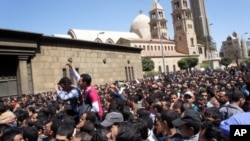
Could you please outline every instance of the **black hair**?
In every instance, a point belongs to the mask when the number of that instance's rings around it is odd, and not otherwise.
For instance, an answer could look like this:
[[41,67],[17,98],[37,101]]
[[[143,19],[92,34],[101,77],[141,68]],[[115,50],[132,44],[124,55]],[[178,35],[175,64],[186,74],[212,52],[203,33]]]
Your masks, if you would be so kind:
[[149,111],[144,108],[141,108],[137,110],[137,115],[139,118],[142,117],[149,117],[150,113]]
[[15,128],[10,128],[10,129],[3,133],[2,137],[1,138],[2,141],[13,141],[13,140],[15,136],[20,134],[21,136],[22,134],[21,129]]
[[87,120],[83,123],[85,124],[81,127],[80,128],[80,132],[85,132],[90,134],[94,134],[93,133],[95,129],[95,127],[94,123],[93,123],[90,121]]
[[83,80],[85,82],[89,85],[91,84],[92,80],[91,76],[89,74],[83,73],[85,74],[81,74],[80,76]]
[[215,139],[219,141],[222,141],[226,138],[223,136],[223,132],[219,129],[219,127],[214,125],[210,123],[207,123],[203,125],[202,128],[204,131],[205,129],[204,134],[204,138],[208,140],[210,140],[214,138]]
[[[121,122],[123,123],[119,123],[118,126],[118,132],[116,140],[121,141],[137,141],[141,140],[141,136],[140,132],[137,127],[130,122]],[[134,128],[131,128],[132,127]]]
[[152,109],[157,109],[157,112],[161,113],[163,110],[162,106],[158,104],[154,104],[152,107],[154,108]]
[[62,121],[59,119],[55,117],[51,119],[52,124],[51,125],[51,129],[53,132],[53,137],[55,137],[59,126],[62,124]]
[[104,128],[100,129],[96,129],[93,133],[93,135],[91,141],[108,141],[108,140],[107,136],[106,136],[109,131],[108,129]]
[[73,136],[74,128],[72,125],[65,123],[59,126],[57,131],[56,134],[57,135],[66,136],[67,139],[69,139]]
[[[212,122],[214,124],[218,126],[220,125],[221,119],[221,115],[219,109],[220,108],[215,107],[211,107],[207,109],[204,113],[204,117],[211,117],[216,120]],[[207,122],[206,120],[205,122]]]
[[194,135],[198,133],[199,131],[200,133],[201,128],[201,124],[195,124],[187,123],[184,125],[188,128],[191,128],[192,127],[194,131]]
[[59,84],[71,85],[72,84],[72,80],[71,82],[70,78],[66,77],[63,77],[63,79],[62,77],[58,83]]
[[38,139],[38,129],[35,127],[27,127],[23,128],[23,139],[25,140],[34,141]]
[[[96,113],[92,112],[85,112],[86,114],[86,120],[93,122],[91,123],[96,123],[97,121],[97,117]],[[84,113],[83,112],[83,114],[84,114]]]
[[180,117],[180,114],[177,112],[173,110],[164,110],[161,114],[161,119],[164,121],[166,121],[169,128],[174,128],[174,124],[173,126],[172,121]]
[[18,122],[18,124],[24,123],[22,122],[29,117],[29,116],[28,112],[20,108],[21,109],[16,109],[18,110],[14,111],[15,116],[16,115]]
[[138,95],[131,95],[127,98],[130,100],[136,103],[140,100],[139,99]]
[[239,90],[235,90],[231,93],[230,100],[233,102],[237,102],[242,98],[246,99],[245,98],[244,93]]

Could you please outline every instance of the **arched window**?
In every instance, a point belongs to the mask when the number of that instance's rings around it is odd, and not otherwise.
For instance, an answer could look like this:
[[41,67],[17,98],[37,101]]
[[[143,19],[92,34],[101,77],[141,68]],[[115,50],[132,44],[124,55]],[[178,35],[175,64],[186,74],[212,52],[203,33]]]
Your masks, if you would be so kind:
[[95,42],[102,43],[102,40],[100,38],[96,38],[95,41]]
[[110,44],[114,44],[114,41],[110,38],[109,37],[106,41],[106,43]]
[[158,68],[159,68],[159,72],[162,73],[162,69],[160,65]]

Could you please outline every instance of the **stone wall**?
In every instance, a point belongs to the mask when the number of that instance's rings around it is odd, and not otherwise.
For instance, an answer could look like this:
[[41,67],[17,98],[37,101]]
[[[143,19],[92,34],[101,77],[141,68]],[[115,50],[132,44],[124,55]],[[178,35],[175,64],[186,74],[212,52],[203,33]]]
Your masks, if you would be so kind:
[[[68,46],[42,45],[40,47],[40,51],[31,61],[32,72],[34,92],[35,93],[46,91],[54,90],[54,83],[59,81],[60,78],[63,77],[63,69],[66,69],[67,76],[70,77],[68,69],[66,65],[68,57],[72,57],[75,68],[78,68],[80,74],[83,73],[89,73],[92,77],[93,84],[100,84],[111,83],[117,80],[126,80],[126,76],[125,67],[133,67],[134,73],[134,77],[139,78],[139,79],[143,77],[142,71],[141,58],[140,53],[132,52],[128,52],[109,49],[84,48]],[[102,62],[106,58],[106,63]]]

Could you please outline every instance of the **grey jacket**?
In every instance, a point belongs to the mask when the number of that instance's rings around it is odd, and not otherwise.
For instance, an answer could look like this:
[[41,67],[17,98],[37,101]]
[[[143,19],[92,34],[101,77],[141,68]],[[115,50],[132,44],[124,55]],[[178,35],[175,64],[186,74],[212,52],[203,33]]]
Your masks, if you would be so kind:
[[228,119],[230,117],[236,114],[240,113],[244,113],[243,109],[236,105],[230,104],[229,105],[221,107],[219,111],[220,111],[222,118],[222,120]]

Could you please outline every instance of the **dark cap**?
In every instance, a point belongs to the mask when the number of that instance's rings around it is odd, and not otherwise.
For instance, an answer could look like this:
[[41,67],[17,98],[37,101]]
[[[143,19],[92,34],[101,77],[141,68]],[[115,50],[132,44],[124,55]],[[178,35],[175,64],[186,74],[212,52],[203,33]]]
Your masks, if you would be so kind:
[[201,115],[197,112],[195,112],[195,111],[191,109],[189,109],[185,110],[181,115],[180,118],[177,119],[172,122],[175,127],[179,127],[187,123],[191,125],[201,126],[202,122],[201,121]]
[[101,122],[101,125],[105,127],[108,127],[114,124],[115,123],[123,122],[124,120],[123,115],[121,113],[117,112],[111,112],[109,113],[105,116],[105,120]]

